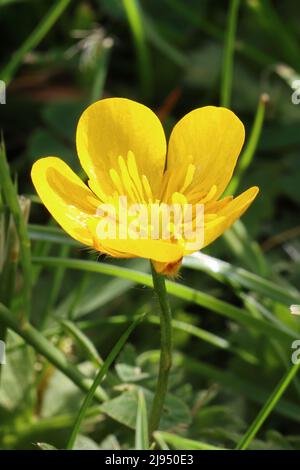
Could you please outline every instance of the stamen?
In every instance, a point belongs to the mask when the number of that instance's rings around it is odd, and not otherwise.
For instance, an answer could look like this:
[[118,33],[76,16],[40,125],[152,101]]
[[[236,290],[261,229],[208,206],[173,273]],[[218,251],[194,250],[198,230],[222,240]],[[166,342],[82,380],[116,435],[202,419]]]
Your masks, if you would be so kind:
[[220,200],[217,200],[211,201],[207,204],[206,211],[210,213],[216,213],[218,212],[225,207],[233,200],[233,196],[226,196],[226,197]]
[[152,202],[153,198],[153,196],[150,184],[149,183],[148,178],[144,175],[142,175],[142,181],[145,193],[150,203]]
[[142,200],[143,200],[143,188],[138,170],[135,157],[132,151],[130,151],[129,150],[127,159],[128,169],[129,173],[137,189]]
[[187,204],[187,200],[185,196],[179,192],[174,192],[172,196],[172,203],[174,204],[178,204],[182,205]]
[[215,185],[213,185],[210,190],[209,190],[207,194],[201,201],[202,204],[206,203],[212,200],[215,195],[217,191],[217,186]]
[[126,164],[122,156],[119,156],[118,160],[121,172],[122,179],[125,187],[126,191],[129,195],[133,202],[134,201],[136,200],[135,195],[133,191],[132,184],[129,173],[128,172]]
[[193,180],[196,168],[195,165],[194,165],[190,163],[188,166],[185,178],[184,183],[182,187],[179,192],[182,193],[189,187]]
[[187,159],[188,161],[183,168],[178,169],[176,172],[167,170],[164,176],[163,185],[161,192],[161,200],[167,202],[171,199],[174,192],[182,193],[183,194],[189,187],[192,184],[196,170],[196,166],[192,163],[193,158],[190,154]]
[[112,180],[119,193],[120,194],[124,193],[124,191],[122,183],[120,178],[117,172],[113,167],[112,169],[110,169],[109,173]]

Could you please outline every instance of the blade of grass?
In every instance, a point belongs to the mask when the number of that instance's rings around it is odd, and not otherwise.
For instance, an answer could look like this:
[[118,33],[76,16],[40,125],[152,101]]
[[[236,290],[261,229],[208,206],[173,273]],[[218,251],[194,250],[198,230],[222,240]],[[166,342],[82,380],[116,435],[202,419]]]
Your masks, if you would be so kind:
[[234,225],[227,230],[223,235],[223,239],[227,246],[238,260],[242,262],[248,269],[257,273],[261,276],[266,276],[267,278],[270,269],[266,261],[266,259],[258,243],[251,238],[245,226],[241,220],[237,220]]
[[[84,293],[88,284],[89,278],[89,273],[85,272],[84,273],[79,283],[78,288],[75,293],[71,293],[71,297],[66,298],[67,306],[67,317],[69,320],[73,320],[76,316],[77,312],[77,308]],[[59,310],[59,306],[58,309],[56,310]]]
[[226,450],[226,449],[214,446],[206,443],[185,438],[168,432],[162,431],[155,431],[154,436],[157,441],[162,440],[168,444],[172,445],[176,450]]
[[[211,37],[224,43],[224,31],[213,23],[202,16],[200,16],[198,11],[192,8],[191,5],[179,0],[166,0],[168,7],[177,12],[181,18],[184,18],[203,32]],[[236,40],[234,46],[236,51],[255,62],[265,66],[276,62],[277,58],[258,49],[252,45],[240,40]]]
[[[248,312],[200,291],[171,281],[166,282],[168,293],[177,297],[194,303],[202,307],[204,307],[241,324],[246,327],[255,329],[261,333],[266,335],[271,334],[275,337],[281,340],[290,340],[291,336],[277,326],[260,319],[249,316]],[[153,286],[151,276],[147,274],[138,271],[109,264],[75,259],[63,259],[52,257],[45,257],[43,258],[33,258],[34,263],[50,267],[64,266],[71,269],[80,270],[85,270],[96,273],[102,273],[107,275],[114,276],[131,280],[137,283],[151,287]]]
[[176,65],[181,68],[185,68],[189,63],[188,59],[186,57],[181,51],[177,49],[164,39],[158,31],[155,24],[150,17],[144,14],[144,25],[146,34],[150,42],[164,55],[172,62]]
[[7,65],[0,72],[0,76],[3,81],[8,85],[22,61],[25,55],[36,47],[42,40],[50,30],[69,4],[72,0],[58,0],[49,10],[42,20],[33,31],[20,47],[20,48],[15,51]]
[[228,186],[226,190],[225,195],[234,195],[237,190],[246,171],[251,163],[258,144],[261,133],[264,120],[266,106],[269,101],[269,96],[266,94],[262,94],[260,97],[256,113],[250,135],[245,149],[239,158],[237,166],[235,173]]
[[[296,327],[294,330],[292,327],[288,326],[284,323],[278,318],[269,310],[263,305],[255,299],[254,295],[247,295],[243,293],[240,293],[239,297],[242,299],[244,304],[250,312],[252,310],[256,315],[266,319],[266,320],[278,325],[281,328],[286,330],[287,334],[292,336],[300,330]],[[287,309],[287,314],[290,318],[290,311],[291,310]]]
[[91,341],[81,330],[76,324],[68,320],[61,320],[60,322],[64,330],[74,338],[75,340],[87,353],[88,358],[98,367],[102,365],[103,361],[98,353],[98,352],[94,345]]
[[[200,328],[188,323],[178,320],[173,320],[172,323],[173,328],[187,333],[220,349],[226,350],[231,352],[235,354],[247,362],[253,364],[257,364],[257,358],[249,352],[232,345],[229,341],[210,332],[206,330]],[[157,318],[155,317],[149,317],[149,321],[152,323],[158,323]]]
[[[34,225],[28,224],[28,232],[30,240],[36,241],[36,243],[32,244],[32,256],[47,256],[52,248],[52,243],[56,242],[60,245],[62,244],[67,245],[71,244],[67,237],[60,239],[59,236],[62,231],[59,232],[59,228],[52,224],[54,223],[51,218],[46,225]],[[37,281],[41,274],[42,267],[38,266],[33,266],[33,285],[35,285]],[[56,228],[57,230],[58,239],[55,242],[55,233],[51,234]],[[35,231],[36,228],[38,234],[32,234],[31,230]]]
[[243,450],[247,449],[249,445],[252,441],[276,405],[291,382],[295,377],[299,370],[300,366],[300,360],[299,363],[293,365],[287,373],[283,377],[265,403],[263,407],[247,431],[238,444],[236,448],[238,450]]
[[[79,345],[85,353],[85,358],[93,363],[97,369],[103,365],[103,361],[93,343],[85,333],[80,329],[78,325],[71,321],[67,320],[61,320],[60,323],[64,331],[74,339],[75,343]],[[108,373],[106,377],[106,381],[108,386],[112,387],[116,384],[109,373]],[[109,398],[108,394],[99,386],[101,390],[102,395],[107,401]],[[53,334],[60,334],[62,330],[52,331],[51,337]],[[47,337],[47,330],[45,334]]]
[[2,227],[1,239],[3,236],[3,242],[5,246],[5,258],[3,266],[1,270],[0,296],[1,302],[9,308],[10,308],[14,296],[16,280],[17,267],[19,259],[19,239],[18,235],[12,216],[10,214],[7,231],[5,227]]
[[65,234],[65,232],[57,227],[48,225],[44,226],[35,224],[28,224],[28,232],[31,240],[51,242],[52,243],[63,244],[76,247],[81,247],[81,244]]
[[137,56],[138,70],[140,81],[142,95],[148,98],[152,96],[153,88],[153,75],[149,52],[145,38],[143,21],[141,9],[138,0],[123,0],[123,6],[125,10],[133,38]]
[[[106,305],[129,290],[134,284],[133,282],[122,279],[115,278],[101,286],[101,289],[95,287],[93,281],[93,277],[92,275],[88,286],[86,281],[82,281],[86,285],[79,284],[78,289],[83,288],[85,290],[81,292],[81,299],[78,299],[78,292],[71,292],[58,306],[52,314],[58,317],[64,317],[67,310],[68,312],[68,318],[70,318],[70,310],[73,309],[72,318],[75,318],[86,315],[91,312],[95,311]],[[74,305],[74,300],[78,303]]]
[[167,444],[163,439],[159,432],[158,431],[154,433],[153,432],[153,436],[155,440],[159,446],[161,450],[167,451],[170,450]]
[[[257,288],[261,293],[269,296],[275,300],[285,303],[291,303],[300,300],[296,293],[271,283],[265,279],[252,273],[242,268],[237,268],[230,264],[199,252],[191,256],[186,256],[183,261],[183,265],[192,269],[198,269],[212,275],[215,269],[227,278],[237,282],[242,286],[255,290]],[[64,231],[58,227],[54,226],[46,226],[30,224],[28,226],[29,235],[32,240],[47,241],[54,243],[68,245],[79,248],[83,245],[66,235]],[[264,284],[268,284],[271,289],[260,287],[259,283]],[[216,274],[215,278],[219,280],[222,278]],[[195,259],[199,256],[199,264]],[[278,289],[279,295],[275,295]],[[79,310],[78,314],[83,313]],[[251,277],[254,283],[250,280]],[[39,254],[37,256],[44,256]]]
[[206,273],[221,282],[227,282],[234,286],[239,288],[243,287],[247,289],[252,290],[280,303],[289,305],[295,303],[300,303],[300,293],[295,290],[297,289],[292,289],[287,286],[283,287],[274,283],[243,268],[236,267],[229,263],[199,252],[192,255],[188,256],[183,259],[183,266],[187,268],[201,271]]
[[[256,356],[247,351],[232,345],[228,340],[196,326],[195,325],[178,320],[172,319],[172,327],[178,331],[182,331],[203,341],[219,349],[229,351],[238,356],[242,359],[247,362],[255,365],[258,361]],[[124,316],[114,316],[106,319],[108,323],[128,322],[130,320]],[[159,325],[159,320],[156,316],[148,315],[146,321],[152,324]],[[88,326],[89,322],[84,322],[79,321],[79,325],[84,328]],[[105,323],[105,319],[101,319],[103,324],[104,321]],[[97,321],[100,323],[100,320]]]
[[[62,282],[65,274],[65,267],[58,267],[55,271],[51,285],[49,291],[46,302],[46,304],[43,309],[44,313],[40,321],[40,329],[43,329],[47,323],[47,321],[51,314],[54,306],[57,299],[62,286]],[[66,245],[60,245],[59,256],[64,257],[68,256],[70,252],[70,246]]]
[[138,404],[136,421],[135,444],[135,450],[148,450],[149,448],[148,422],[147,409],[144,394],[142,390],[138,390]]
[[200,12],[191,8],[191,5],[179,0],[165,0],[165,2],[169,8],[175,11],[179,14],[181,18],[185,18],[188,21],[193,25],[199,27],[202,31],[215,38],[220,39],[223,43],[224,37],[224,32],[220,29],[215,24],[211,23],[205,18],[198,13]]
[[90,405],[97,389],[107,372],[109,368],[125,344],[127,340],[131,333],[135,328],[142,320],[143,316],[135,320],[123,334],[111,351],[104,362],[99,371],[95,379],[84,400],[77,416],[69,439],[66,447],[69,451],[73,448],[77,435],[80,429],[81,424]]
[[90,102],[92,103],[100,99],[103,95],[104,87],[107,75],[109,60],[113,43],[111,38],[107,38],[103,45],[100,57],[98,59],[97,64],[97,68],[95,72],[94,82],[93,83]]
[[[28,324],[23,329],[17,322],[10,311],[0,304],[0,322],[2,322],[20,336],[38,352],[46,358],[75,384],[82,390],[86,392],[89,390],[91,381],[83,376],[73,364],[69,363],[64,354],[60,351],[40,333]],[[251,383],[239,378],[232,374],[195,360],[191,357],[187,358],[181,354],[182,358],[180,364],[197,376],[205,377],[221,384],[228,389],[242,394],[255,403],[263,404],[268,396],[268,392],[260,387],[255,386]],[[293,420],[300,422],[300,408],[293,404],[283,399],[277,406],[276,411],[284,416],[288,417]],[[99,403],[103,402],[103,397],[98,389],[94,397]],[[84,322],[87,328],[89,322]]]
[[236,33],[237,23],[237,19],[240,0],[230,0],[227,24],[226,30],[223,60],[221,78],[221,99],[220,97],[221,106],[230,107],[231,99],[232,88],[233,68],[233,60],[234,46]]
[[[1,238],[3,254],[3,262],[0,268],[0,301],[10,309],[14,296],[18,261],[19,257],[19,243],[18,236],[12,216],[9,216],[8,227],[6,227],[4,212],[0,214],[2,224],[0,238]],[[6,343],[7,332],[7,326],[0,321],[0,340]],[[0,364],[0,383],[1,385],[2,371],[2,364]]]
[[[172,319],[172,326],[175,330],[182,331],[211,345],[219,349],[233,353],[248,363],[255,365],[259,362],[256,356],[249,352],[231,344],[229,340],[189,323]],[[92,329],[101,325],[121,325],[130,322],[134,317],[129,317],[125,315],[116,315],[108,317],[91,320],[85,320],[77,319],[76,324],[77,328],[81,331]],[[46,330],[44,333],[45,337],[49,337],[60,334],[60,330],[58,326]],[[155,316],[151,315],[147,315],[145,321],[155,325],[159,325],[159,319]],[[25,344],[21,342],[19,343],[16,342],[11,348],[8,348],[7,352],[13,351]]]
[[296,70],[299,69],[299,43],[298,38],[293,29],[294,28],[289,27],[289,23],[285,24],[276,7],[268,0],[262,0],[258,2],[246,2],[245,5],[254,12],[255,16],[254,20],[256,20],[262,29],[271,39],[279,53],[279,60],[282,59],[291,64]]
[[[5,293],[7,290],[7,285],[13,281],[13,286],[14,284],[15,279],[10,280],[10,273],[11,269],[8,267],[7,262],[6,237],[7,230],[6,223],[6,217],[1,190],[0,192],[0,283],[1,281],[0,290],[0,300],[6,304],[8,303],[5,297]],[[7,330],[6,326],[0,322],[0,340],[5,342],[6,338]],[[0,381],[1,379],[2,366],[0,364]]]
[[[275,316],[267,309],[254,298],[254,296],[250,295],[241,294],[240,296],[248,310],[253,312],[254,315],[264,317],[275,323],[280,322],[276,316]],[[288,352],[288,358],[286,348],[281,343],[275,340],[271,339],[270,342],[273,346],[276,355],[280,363],[283,364],[286,370],[289,370],[290,366],[290,362],[289,351]],[[295,376],[293,384],[300,398],[300,383],[299,379]],[[290,327],[284,326],[287,330],[291,331]],[[295,331],[300,331],[296,326]]]
[[[193,373],[195,377],[201,377],[218,384],[222,385],[225,389],[229,390],[235,394],[240,394],[247,398],[252,402],[257,404],[264,405],[270,393],[271,392],[250,381],[240,377],[231,372],[222,370],[216,367],[195,359],[193,357],[180,354],[180,360],[178,360],[178,365]],[[300,423],[300,407],[288,400],[283,399],[276,405],[276,413],[289,418],[293,421]]]
[[20,248],[20,255],[23,272],[23,287],[24,309],[21,313],[21,320],[24,321],[28,320],[30,316],[31,302],[32,277],[31,254],[30,241],[28,236],[26,224],[14,183],[11,178],[10,173],[9,166],[7,161],[4,143],[0,143],[0,181],[6,203],[12,215],[19,238]]
[[[72,319],[85,315],[102,307],[123,294],[134,286],[134,282],[125,279],[115,278],[108,282],[100,289],[93,281],[93,277],[86,271],[85,271],[77,289],[69,294],[58,306],[53,313],[54,316],[62,318],[66,317]],[[139,269],[143,269],[143,265],[139,262],[142,260],[136,260],[134,263],[130,262],[131,268]]]
[[[26,343],[30,345],[39,353],[71,380],[76,385],[83,391],[88,391],[90,386],[90,380],[85,377],[73,364],[69,362],[64,354],[58,349],[36,329],[28,323],[23,325],[18,322],[10,310],[0,303],[0,321],[24,339]],[[100,390],[97,390],[95,397],[100,403],[105,399]]]
[[[19,420],[11,430],[8,426],[5,430],[5,442],[9,442],[9,447],[21,447],[25,440],[31,442],[35,442],[36,438],[40,438],[41,434],[56,431],[69,429],[74,422],[75,417],[75,413],[67,413],[55,416],[45,417],[40,417],[39,420],[28,422],[29,421]],[[94,405],[88,409],[85,417],[86,419],[97,418],[101,413],[101,405]]]

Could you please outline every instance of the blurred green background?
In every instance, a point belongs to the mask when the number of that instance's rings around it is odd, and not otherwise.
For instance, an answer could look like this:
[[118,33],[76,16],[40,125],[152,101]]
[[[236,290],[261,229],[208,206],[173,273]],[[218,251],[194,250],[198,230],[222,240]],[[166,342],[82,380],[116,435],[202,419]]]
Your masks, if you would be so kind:
[[[241,222],[205,251],[211,258],[201,261],[197,269],[183,268],[178,281],[244,310],[250,318],[263,318],[266,323],[290,332],[283,339],[273,338],[270,331],[248,326],[222,312],[214,313],[213,302],[208,305],[173,297],[172,304],[175,318],[179,323],[174,332],[175,356],[170,388],[171,396],[163,428],[173,435],[224,447],[234,448],[290,363],[291,343],[300,333],[300,322],[291,317],[288,306],[299,299],[300,262],[299,219],[300,189],[300,105],[291,103],[296,81],[300,79],[300,5],[297,1],[245,0],[240,2],[233,61],[233,73],[230,108],[243,120],[249,138],[261,96],[268,95],[261,134],[247,169],[238,181],[237,193],[254,184],[260,186],[260,195]],[[8,85],[5,105],[0,105],[0,122],[12,176],[17,181],[19,193],[32,197],[34,191],[30,178],[30,167],[39,156],[58,155],[79,172],[74,136],[78,117],[88,104],[102,97],[116,96],[127,97],[146,104],[158,113],[168,134],[177,120],[196,107],[220,104],[229,2],[198,0],[164,0],[138,1],[104,0],[48,2],[39,0],[0,0],[0,76]],[[36,264],[34,274],[32,321],[38,329],[45,331],[59,349],[88,375],[96,368],[82,343],[66,330],[56,326],[71,312],[72,321],[91,322],[90,328],[82,323],[85,333],[102,357],[107,355],[124,329],[124,322],[138,313],[156,309],[152,291],[127,280],[60,268],[53,269]],[[35,442],[47,442],[59,448],[64,447],[82,396],[73,384],[31,349],[24,349],[16,335],[12,335],[8,365],[3,367],[0,395],[0,447],[5,448],[33,448]],[[158,338],[158,325],[142,323],[133,334],[111,372],[112,383],[106,384],[110,400],[93,408],[77,443],[77,447],[126,448],[133,446],[136,403],[131,392],[139,384],[151,393],[156,377]],[[300,384],[296,380],[253,442],[251,448],[300,449]],[[32,198],[29,232],[34,256],[56,256],[97,260],[97,255],[72,245],[55,227],[46,210]],[[228,272],[216,274],[213,263],[215,257],[273,283],[273,298],[269,290],[244,281]],[[22,275],[18,272],[14,296],[9,306],[16,311],[20,308]],[[202,333],[191,335],[186,324],[218,336],[222,341],[204,338]],[[132,260],[125,265],[143,272],[149,268],[142,260]],[[186,444],[170,440],[171,448],[185,448]],[[101,260],[122,267],[126,262]]]

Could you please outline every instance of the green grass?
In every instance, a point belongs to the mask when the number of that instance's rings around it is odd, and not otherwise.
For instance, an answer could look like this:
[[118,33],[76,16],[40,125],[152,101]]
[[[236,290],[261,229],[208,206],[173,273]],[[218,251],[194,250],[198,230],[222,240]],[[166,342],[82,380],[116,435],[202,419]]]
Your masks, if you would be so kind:
[[[0,449],[9,449],[59,449],[98,448],[103,449],[219,450],[228,449],[300,449],[299,423],[300,407],[299,365],[291,362],[293,341],[300,339],[299,317],[290,315],[290,304],[300,304],[299,179],[299,109],[291,103],[292,77],[299,76],[299,34],[294,2],[217,2],[213,9],[208,1],[165,0],[149,2],[137,0],[87,2],[55,1],[52,6],[29,0],[4,0],[0,2],[0,27],[5,39],[0,45],[0,78],[8,85],[6,105],[0,106],[2,140],[0,148],[0,339],[6,342],[6,364],[0,365]],[[51,218],[32,189],[29,171],[34,160],[44,155],[59,155],[79,173],[75,147],[75,127],[80,113],[88,104],[104,96],[123,96],[143,102],[162,115],[167,135],[184,114],[201,105],[229,106],[246,125],[246,142],[226,194],[238,194],[253,184],[260,186],[260,195],[246,215],[205,251],[184,258],[179,277],[165,281],[172,310],[170,329],[173,339],[172,367],[161,416],[159,428],[154,431],[152,407],[158,378],[160,317],[148,262],[144,260],[118,260],[100,256],[69,237]],[[281,64],[279,72],[274,73],[274,64]]]

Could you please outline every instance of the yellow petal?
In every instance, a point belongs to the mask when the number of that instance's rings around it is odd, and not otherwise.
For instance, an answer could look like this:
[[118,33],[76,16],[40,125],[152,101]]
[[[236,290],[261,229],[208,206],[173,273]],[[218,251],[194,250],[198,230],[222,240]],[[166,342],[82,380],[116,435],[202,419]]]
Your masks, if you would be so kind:
[[182,258],[183,254],[182,247],[176,244],[160,240],[142,239],[136,240],[129,239],[125,240],[106,240],[101,243],[109,249],[120,251],[123,253],[129,253],[134,256],[153,260],[165,263],[166,262],[175,262]]
[[109,98],[94,103],[85,110],[80,118],[77,129],[76,140],[77,150],[81,164],[90,179],[91,186],[101,198],[101,192],[97,190],[98,186],[106,192],[111,192],[111,184],[108,176],[111,168],[118,168],[118,157],[127,158],[128,152],[132,151],[135,157],[139,174],[146,175],[153,192],[157,194],[160,187],[164,169],[166,156],[166,141],[162,126],[156,115],[146,106],[124,98]]
[[246,211],[257,195],[259,191],[259,187],[251,187],[236,198],[231,201],[223,208],[218,212],[218,216],[214,221],[206,223],[204,230],[204,243],[203,248],[211,243],[224,233],[224,231],[228,228]]
[[167,158],[167,169],[174,173],[183,166],[192,158],[196,169],[194,181],[200,191],[209,191],[213,185],[217,186],[216,199],[223,193],[231,178],[238,157],[244,142],[244,126],[237,116],[231,111],[225,108],[209,106],[201,108],[195,109],[182,118],[175,126],[171,134],[170,139]]
[[177,244],[162,240],[139,238],[141,239],[133,239],[128,236],[126,239],[118,239],[119,227],[116,227],[116,239],[108,238],[99,239],[97,223],[97,219],[93,219],[88,222],[89,229],[93,235],[94,245],[96,248],[98,243],[99,250],[113,255],[111,256],[128,257],[138,257],[158,261],[164,263],[174,262],[183,257],[183,247]]
[[91,234],[86,225],[87,220],[95,216],[97,208],[100,203],[90,190],[70,168],[67,164],[57,157],[47,157],[39,160],[34,163],[31,174],[33,183],[40,198],[53,217],[61,226],[65,231],[75,239],[87,245],[92,246],[93,242]]

